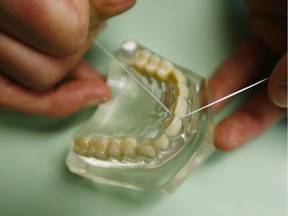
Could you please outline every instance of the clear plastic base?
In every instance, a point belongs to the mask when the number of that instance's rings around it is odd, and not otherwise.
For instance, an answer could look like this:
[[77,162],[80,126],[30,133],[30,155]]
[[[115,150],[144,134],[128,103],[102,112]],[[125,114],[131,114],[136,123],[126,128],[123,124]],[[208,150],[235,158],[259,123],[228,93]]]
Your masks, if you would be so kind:
[[[72,138],[66,163],[71,172],[97,182],[126,188],[159,190],[171,193],[182,183],[189,173],[209,157],[214,150],[213,141],[213,118],[211,109],[205,109],[188,116],[186,114],[203,106],[209,101],[209,94],[206,80],[189,70],[167,60],[132,40],[128,40],[115,52],[115,56],[122,65],[112,59],[108,68],[108,84],[112,91],[113,96],[109,102],[99,106],[91,118]],[[150,66],[154,64],[154,59],[156,59],[158,69],[151,70]],[[162,107],[157,100],[161,102],[166,108]],[[178,71],[182,72],[178,77]],[[148,59],[152,59],[149,64]],[[124,68],[128,69],[128,73]],[[175,74],[171,73],[175,70]],[[186,87],[189,93],[187,94]]]

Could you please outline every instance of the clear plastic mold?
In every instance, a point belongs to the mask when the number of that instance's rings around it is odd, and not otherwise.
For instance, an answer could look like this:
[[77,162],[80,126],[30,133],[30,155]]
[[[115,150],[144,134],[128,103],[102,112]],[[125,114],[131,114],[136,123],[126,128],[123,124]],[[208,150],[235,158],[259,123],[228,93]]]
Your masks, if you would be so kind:
[[66,159],[66,163],[70,171],[76,174],[90,179],[95,182],[127,188],[138,189],[159,190],[170,193],[174,191],[183,181],[189,173],[209,157],[214,150],[213,141],[213,113],[210,108],[204,109],[191,115],[186,115],[210,102],[207,81],[190,70],[166,59],[133,40],[125,41],[114,54],[118,62],[112,59],[108,66],[108,84],[112,91],[112,99],[108,102],[99,106],[88,122],[72,137],[68,155]]

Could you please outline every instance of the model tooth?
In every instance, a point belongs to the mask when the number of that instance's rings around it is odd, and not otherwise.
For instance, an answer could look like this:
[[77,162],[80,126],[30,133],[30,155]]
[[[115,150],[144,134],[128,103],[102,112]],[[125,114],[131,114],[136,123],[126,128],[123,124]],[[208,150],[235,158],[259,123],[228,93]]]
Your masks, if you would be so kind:
[[135,158],[137,155],[136,148],[137,150],[137,140],[135,138],[131,137],[127,137],[123,139],[122,146],[122,151],[123,155],[124,155],[130,158]]
[[77,154],[84,156],[86,156],[87,152],[87,148],[84,148],[77,145],[74,145],[73,151]]
[[161,58],[160,57],[156,55],[152,55],[148,60],[145,65],[144,69],[147,75],[152,76],[154,76],[155,72],[156,69],[158,65],[161,60]]
[[117,159],[123,158],[121,157],[123,156],[121,150],[122,149],[121,140],[116,138],[112,138],[114,139],[111,139],[109,146],[107,150],[107,154]]
[[161,80],[162,81],[167,81],[170,75],[170,74],[174,67],[172,63],[166,60],[162,60],[159,64],[156,69],[156,74],[157,78]]
[[174,116],[174,117],[170,119],[165,123],[164,128],[165,128],[164,133],[169,137],[177,136],[178,135],[180,131],[182,126],[182,122],[180,118],[178,116]]
[[175,68],[174,68],[171,73],[171,76],[172,82],[176,83],[174,84],[182,83],[186,85],[187,84],[187,80],[184,74],[179,70]]
[[187,104],[186,100],[182,97],[180,96],[179,98],[178,96],[176,102],[172,105],[171,110],[174,115],[179,117],[182,118],[187,114]]
[[169,145],[169,141],[168,137],[164,134],[163,133],[160,137],[153,142],[153,146],[157,149],[164,150],[168,149]]
[[185,99],[187,99],[189,95],[189,91],[188,88],[184,83],[181,82],[177,84],[175,91],[176,96],[180,96],[184,98]]
[[89,142],[91,139],[91,137],[86,137],[82,136],[80,137],[76,137],[74,140],[74,146],[73,151],[78,154],[84,156],[86,155],[89,143]]
[[135,68],[137,70],[141,72],[143,72],[144,67],[146,63],[151,55],[151,52],[147,50],[137,50],[133,58],[131,63]]
[[98,137],[100,138],[95,138],[90,141],[89,146],[88,153],[89,151],[89,156],[93,156],[98,159],[105,160],[109,157],[107,153],[107,149],[110,141],[110,139],[103,137]]
[[139,154],[146,157],[151,158],[155,158],[157,154],[157,152],[154,146],[152,146],[150,142],[146,142],[144,143],[137,148]]
[[89,157],[95,157],[96,147],[95,149],[96,142],[98,139],[98,137],[95,137],[89,141],[89,144],[87,148],[86,156]]

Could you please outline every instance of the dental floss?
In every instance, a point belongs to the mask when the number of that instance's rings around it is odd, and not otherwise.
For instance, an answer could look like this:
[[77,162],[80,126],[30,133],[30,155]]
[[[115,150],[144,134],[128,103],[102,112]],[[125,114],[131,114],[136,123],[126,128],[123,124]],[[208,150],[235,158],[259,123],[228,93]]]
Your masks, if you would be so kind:
[[118,61],[116,57],[111,53],[97,40],[95,40],[95,44],[103,51],[104,51],[106,55],[107,55],[117,63],[121,68],[137,82],[140,86],[160,104],[163,109],[171,115],[173,115],[172,114],[168,108],[156,97],[154,96],[152,92],[151,92],[129,71],[125,66]]
[[[107,55],[112,59],[129,75],[137,82],[140,86],[160,104],[163,109],[171,115],[173,115],[172,114],[168,108],[156,97],[154,96],[152,92],[149,91],[131,72],[122,64],[118,61],[116,57],[111,53],[97,40],[95,40],[95,44],[103,51],[104,51],[106,55]],[[270,78],[265,78],[253,84],[252,84],[237,91],[232,93],[217,100],[204,106],[193,111],[185,115],[184,118],[200,111],[204,109],[214,105],[222,101],[241,93],[251,88],[264,82]]]
[[214,105],[220,102],[229,98],[238,94],[251,88],[264,82],[270,78],[265,78],[261,80],[244,88],[241,89],[228,95],[217,100],[204,106],[189,113],[184,116],[185,117],[186,117],[195,113],[209,107]]

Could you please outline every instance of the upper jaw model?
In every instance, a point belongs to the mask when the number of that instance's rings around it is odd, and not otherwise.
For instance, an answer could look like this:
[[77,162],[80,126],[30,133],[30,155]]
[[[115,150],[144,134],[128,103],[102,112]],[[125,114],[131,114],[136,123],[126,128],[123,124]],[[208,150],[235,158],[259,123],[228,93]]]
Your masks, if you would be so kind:
[[[214,151],[212,136],[211,110],[206,110],[192,115],[186,116],[190,112],[203,105],[203,101],[207,101],[208,93],[206,81],[192,72],[156,54],[132,40],[124,42],[120,49],[115,52],[115,56],[120,63],[132,73],[128,75],[119,64],[112,60],[109,65],[108,72],[108,84],[112,90],[112,99],[108,103],[100,105],[92,117],[74,136],[66,162],[70,170],[75,173],[89,178],[98,182],[130,188],[145,189],[158,189],[168,192],[175,189],[187,175],[189,170],[195,167]],[[130,173],[131,178],[123,178],[123,173]],[[159,100],[168,109],[164,110],[159,104]],[[146,90],[153,94],[158,100],[154,99]],[[159,177],[159,172],[163,173],[164,177]],[[145,174],[145,180],[140,180]],[[156,174],[158,180],[154,183]],[[180,174],[184,177],[179,178]]]

